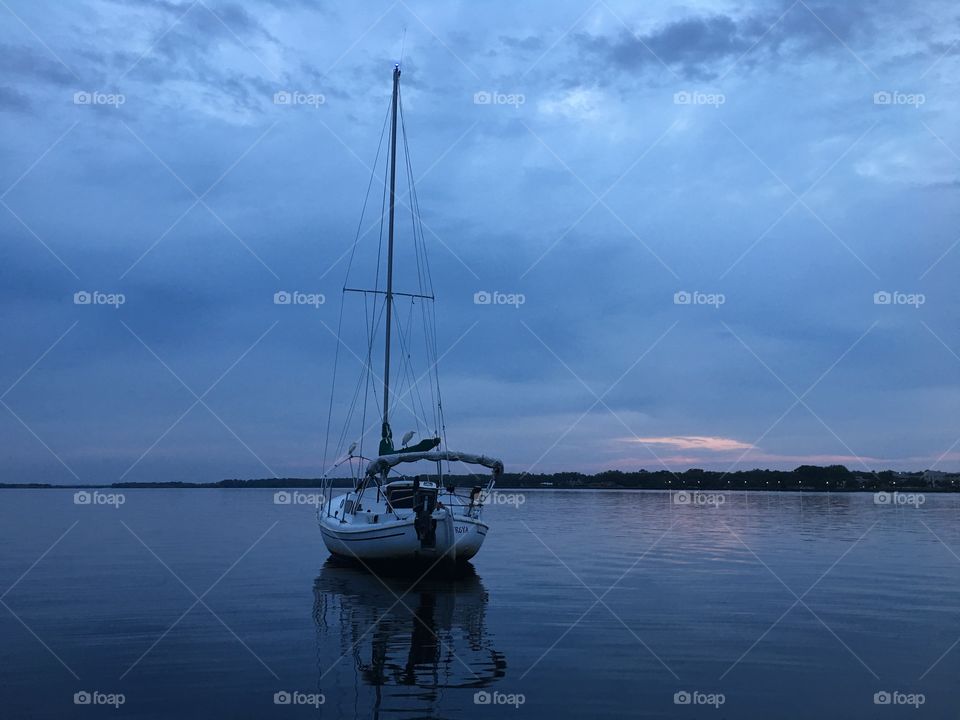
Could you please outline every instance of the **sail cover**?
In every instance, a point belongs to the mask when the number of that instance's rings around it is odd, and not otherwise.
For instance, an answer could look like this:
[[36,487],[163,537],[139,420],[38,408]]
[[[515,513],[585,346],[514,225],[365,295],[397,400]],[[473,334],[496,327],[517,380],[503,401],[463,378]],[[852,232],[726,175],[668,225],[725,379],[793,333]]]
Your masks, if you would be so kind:
[[481,455],[455,451],[429,451],[427,452],[409,452],[380,456],[368,464],[366,472],[367,476],[373,477],[391,468],[400,463],[422,461],[440,461],[461,462],[480,465],[491,469],[495,478],[503,473],[503,464],[501,460]]

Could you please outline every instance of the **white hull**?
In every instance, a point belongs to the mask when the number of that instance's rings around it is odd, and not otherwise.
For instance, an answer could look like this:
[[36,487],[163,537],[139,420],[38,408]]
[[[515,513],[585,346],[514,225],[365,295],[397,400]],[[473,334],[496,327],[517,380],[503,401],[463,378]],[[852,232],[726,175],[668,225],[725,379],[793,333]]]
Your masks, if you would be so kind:
[[424,547],[416,531],[413,518],[391,519],[374,524],[342,522],[337,518],[320,514],[320,528],[325,545],[332,554],[364,561],[433,562],[469,560],[478,553],[487,533],[488,526],[480,520],[467,517],[455,517],[444,510],[433,513],[437,523],[434,547]]
[[502,471],[502,463],[496,459],[452,451],[424,452],[412,451],[381,456],[369,463],[365,478],[356,484],[353,490],[337,497],[329,497],[330,486],[325,487],[325,502],[318,507],[318,520],[325,545],[334,556],[363,561],[388,561],[400,563],[437,564],[470,560],[480,550],[489,528],[481,518],[486,495],[480,485],[459,492],[452,484],[442,488],[438,481],[404,477],[385,483],[391,468],[397,464],[424,461],[437,463],[454,461],[485,465],[494,471],[485,492],[492,490],[495,479]]

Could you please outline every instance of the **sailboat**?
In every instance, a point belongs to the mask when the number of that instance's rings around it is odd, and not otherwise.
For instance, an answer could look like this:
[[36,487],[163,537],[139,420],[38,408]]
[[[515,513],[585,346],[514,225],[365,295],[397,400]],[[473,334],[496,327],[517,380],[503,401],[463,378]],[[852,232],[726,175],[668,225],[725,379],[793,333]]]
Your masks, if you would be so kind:
[[[324,543],[332,555],[365,563],[411,563],[435,565],[467,561],[478,553],[490,528],[483,518],[484,503],[504,469],[501,460],[489,456],[447,449],[437,369],[434,297],[426,256],[403,119],[399,65],[394,65],[389,120],[389,179],[383,179],[389,194],[385,287],[379,288],[380,248],[377,255],[377,281],[371,290],[343,286],[344,300],[351,293],[361,293],[364,299],[367,359],[348,414],[347,427],[353,416],[362,385],[364,422],[369,398],[377,399],[377,383],[382,384],[382,405],[379,409],[380,438],[375,456],[365,457],[362,446],[366,428],[324,475],[323,498],[318,505],[317,516]],[[418,308],[425,325],[426,348],[433,351],[433,362],[424,375],[431,376],[431,405],[434,419],[433,430],[421,442],[408,444],[415,431],[404,434],[400,448],[395,447],[391,425],[391,401],[404,399],[390,388],[392,333],[396,329],[400,343],[401,376],[409,394],[417,383],[409,366],[410,350],[409,326],[399,322],[396,304],[402,300],[410,303],[410,318]],[[395,232],[398,114],[406,164],[419,292],[405,292],[394,289]],[[450,463],[458,462],[487,469],[487,478],[460,490],[450,476]],[[377,378],[370,363],[382,319],[384,369],[382,378]],[[349,466],[351,490],[334,497],[334,486],[343,480],[340,469]],[[430,469],[426,474],[410,474],[417,463]],[[326,442],[329,446],[333,396],[332,392]],[[343,303],[337,341],[343,327]],[[336,386],[337,363],[335,359],[333,382]],[[337,443],[345,443],[346,428]],[[381,204],[381,243],[383,211]]]

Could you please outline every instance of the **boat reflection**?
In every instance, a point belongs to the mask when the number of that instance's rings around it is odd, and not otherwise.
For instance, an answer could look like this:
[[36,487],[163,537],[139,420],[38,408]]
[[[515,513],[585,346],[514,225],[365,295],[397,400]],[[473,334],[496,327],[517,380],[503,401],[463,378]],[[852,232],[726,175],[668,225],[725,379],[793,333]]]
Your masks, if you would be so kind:
[[466,564],[455,577],[426,577],[411,587],[415,578],[377,576],[362,568],[330,558],[314,582],[314,619],[316,624],[319,683],[325,694],[324,716],[352,717],[441,717],[472,703],[473,692],[492,685],[505,675],[506,663],[504,655],[494,649],[486,625],[487,592],[472,566]]

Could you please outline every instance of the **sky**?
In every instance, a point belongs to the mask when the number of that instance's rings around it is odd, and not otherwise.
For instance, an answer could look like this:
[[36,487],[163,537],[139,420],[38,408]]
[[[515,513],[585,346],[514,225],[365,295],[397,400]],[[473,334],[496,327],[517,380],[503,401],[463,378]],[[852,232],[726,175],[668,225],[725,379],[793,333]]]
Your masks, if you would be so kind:
[[[439,365],[448,447],[501,457],[508,471],[740,469],[842,463],[854,470],[960,470],[960,285],[960,122],[960,9],[952,2],[571,2],[534,3],[121,0],[2,0],[0,12],[0,482],[215,481],[224,478],[317,477],[363,429],[349,427],[340,446],[324,452],[328,409],[336,440],[363,365],[363,310],[344,305],[344,344],[336,337],[350,248],[359,246],[350,280],[372,287],[378,235],[360,215],[372,176],[377,208],[383,171],[373,166],[390,97],[392,65],[401,61],[404,116],[435,295]],[[414,291],[408,197],[403,191],[398,213],[397,289]],[[394,436],[415,427],[410,395],[395,402]],[[331,398],[331,377],[338,346],[341,386]],[[284,291],[304,301],[277,304]]]

